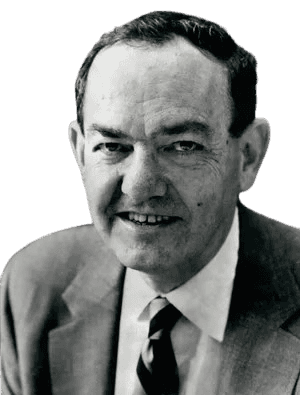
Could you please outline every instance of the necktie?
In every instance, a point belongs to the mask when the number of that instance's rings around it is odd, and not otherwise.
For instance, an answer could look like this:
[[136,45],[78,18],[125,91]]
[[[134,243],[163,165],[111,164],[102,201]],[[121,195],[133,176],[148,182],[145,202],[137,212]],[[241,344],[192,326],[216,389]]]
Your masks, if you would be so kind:
[[143,347],[137,366],[137,373],[141,383],[147,395],[174,395],[178,394],[179,382],[177,365],[171,342],[170,333],[171,330],[181,315],[179,311],[164,298],[159,297],[152,300],[150,307],[150,322],[148,338]]

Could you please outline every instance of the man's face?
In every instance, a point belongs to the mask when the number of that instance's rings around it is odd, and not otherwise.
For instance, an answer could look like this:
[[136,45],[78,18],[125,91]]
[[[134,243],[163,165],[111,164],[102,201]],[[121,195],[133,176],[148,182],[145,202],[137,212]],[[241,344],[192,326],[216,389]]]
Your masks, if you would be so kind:
[[159,47],[138,44],[128,45],[121,43],[106,49],[98,54],[89,72],[84,105],[84,125],[85,135],[82,145],[83,157],[81,167],[91,213],[95,226],[107,244],[125,266],[153,275],[176,277],[184,282],[203,267],[216,253],[223,242],[230,228],[239,190],[239,178],[240,156],[237,140],[230,137],[228,131],[231,121],[230,104],[226,69],[219,63],[206,57],[184,39],[178,38]]

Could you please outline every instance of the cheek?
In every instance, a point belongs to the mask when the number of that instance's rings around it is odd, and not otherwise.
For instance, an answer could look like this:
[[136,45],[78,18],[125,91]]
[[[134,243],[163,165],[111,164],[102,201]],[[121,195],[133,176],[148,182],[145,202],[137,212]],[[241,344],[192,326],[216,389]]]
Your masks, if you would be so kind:
[[207,199],[213,197],[216,193],[219,185],[222,178],[222,172],[216,167],[218,166],[204,164],[201,168],[191,169],[186,170],[182,172],[178,171],[171,177],[171,182],[174,187],[191,210],[194,207],[201,207]]
[[235,204],[237,193],[237,184],[238,176],[237,167],[234,163],[225,161],[212,161],[202,164],[201,168],[193,169],[189,169],[182,172],[174,172],[170,177],[173,186],[188,210],[191,220],[198,221],[200,216],[201,222],[210,217],[217,215],[220,210],[222,211],[222,207],[227,207],[228,203],[231,206]]
[[118,176],[117,172],[102,166],[88,165],[87,163],[84,179],[84,183],[90,207],[94,213],[96,209],[100,213],[106,212],[108,208],[114,197],[118,191]]

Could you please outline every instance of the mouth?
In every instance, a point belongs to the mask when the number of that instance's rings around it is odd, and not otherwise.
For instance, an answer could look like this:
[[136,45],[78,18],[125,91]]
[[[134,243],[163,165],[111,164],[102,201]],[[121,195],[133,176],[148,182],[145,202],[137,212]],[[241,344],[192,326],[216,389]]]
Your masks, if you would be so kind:
[[129,221],[141,226],[149,226],[168,225],[174,222],[179,220],[181,218],[174,216],[159,215],[149,214],[144,214],[133,212],[124,212],[117,214],[117,215],[124,220]]

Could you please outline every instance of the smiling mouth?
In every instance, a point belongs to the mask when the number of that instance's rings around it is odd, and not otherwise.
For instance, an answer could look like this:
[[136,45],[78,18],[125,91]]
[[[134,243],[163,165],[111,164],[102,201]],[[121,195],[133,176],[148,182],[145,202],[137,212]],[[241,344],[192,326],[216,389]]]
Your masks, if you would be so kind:
[[152,226],[156,225],[167,225],[179,220],[179,217],[171,216],[158,215],[148,214],[150,215],[131,212],[125,212],[118,214],[118,216],[125,220],[130,221],[139,225],[143,226],[148,225]]

